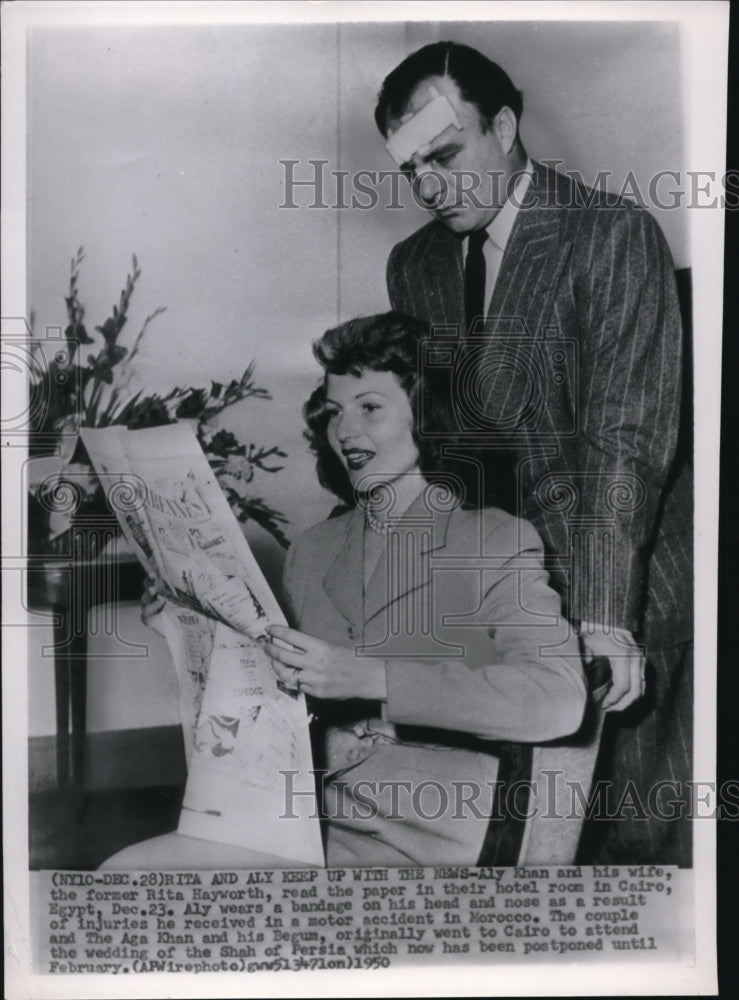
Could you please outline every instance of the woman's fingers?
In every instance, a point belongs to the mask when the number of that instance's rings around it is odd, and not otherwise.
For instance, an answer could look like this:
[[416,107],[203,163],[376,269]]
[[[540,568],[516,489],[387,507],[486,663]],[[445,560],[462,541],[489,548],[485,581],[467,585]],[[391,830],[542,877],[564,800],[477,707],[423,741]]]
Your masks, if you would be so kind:
[[298,680],[300,676],[300,671],[295,668],[288,667],[283,665],[277,661],[273,659],[272,666],[279,680],[288,687],[294,689],[298,687]]
[[141,619],[143,623],[149,626],[154,618],[164,610],[166,602],[154,585],[150,585],[145,588],[141,598]]
[[142,608],[152,614],[162,610],[165,605],[165,599],[155,591],[152,593],[146,591],[142,598]]
[[318,647],[323,641],[295,629],[281,625],[269,625],[266,630],[271,636],[289,644],[304,652]]
[[290,649],[268,640],[264,644],[264,648],[271,658],[286,666],[299,668],[304,665],[305,653],[301,650]]
[[[279,641],[275,642],[269,639],[264,643],[265,650],[272,660],[272,665],[278,677],[286,686],[312,694],[316,693],[315,686],[321,674],[321,670],[317,657],[317,646],[321,642],[296,630],[283,626],[269,626],[267,632]],[[282,643],[290,643],[289,648]]]

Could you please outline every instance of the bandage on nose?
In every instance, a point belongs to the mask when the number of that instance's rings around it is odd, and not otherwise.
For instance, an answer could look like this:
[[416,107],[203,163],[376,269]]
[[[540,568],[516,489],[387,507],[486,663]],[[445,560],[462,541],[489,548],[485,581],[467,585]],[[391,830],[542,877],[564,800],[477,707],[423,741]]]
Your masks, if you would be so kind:
[[454,125],[459,131],[461,127],[454,109],[446,96],[441,94],[432,86],[429,90],[433,99],[416,114],[403,124],[387,139],[386,147],[393,160],[400,166],[408,162],[413,155],[423,147],[429,144],[449,126]]

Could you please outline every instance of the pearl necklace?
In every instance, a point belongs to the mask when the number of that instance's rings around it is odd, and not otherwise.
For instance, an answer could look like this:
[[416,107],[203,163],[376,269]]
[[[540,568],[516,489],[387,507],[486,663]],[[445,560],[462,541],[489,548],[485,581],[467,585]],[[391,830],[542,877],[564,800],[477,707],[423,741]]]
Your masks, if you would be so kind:
[[375,533],[386,537],[390,528],[389,521],[386,520],[382,521],[377,518],[370,512],[369,508],[364,508],[365,518],[365,524]]

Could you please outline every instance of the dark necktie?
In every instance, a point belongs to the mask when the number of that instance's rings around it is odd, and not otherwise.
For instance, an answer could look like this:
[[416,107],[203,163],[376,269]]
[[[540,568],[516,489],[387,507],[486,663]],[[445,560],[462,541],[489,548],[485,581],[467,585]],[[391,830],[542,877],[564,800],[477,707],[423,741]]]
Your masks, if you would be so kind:
[[465,333],[469,334],[471,325],[476,318],[480,317],[484,318],[485,304],[486,263],[483,251],[483,246],[488,236],[487,231],[483,229],[471,233],[468,239],[468,246],[465,267],[464,285],[466,329]]

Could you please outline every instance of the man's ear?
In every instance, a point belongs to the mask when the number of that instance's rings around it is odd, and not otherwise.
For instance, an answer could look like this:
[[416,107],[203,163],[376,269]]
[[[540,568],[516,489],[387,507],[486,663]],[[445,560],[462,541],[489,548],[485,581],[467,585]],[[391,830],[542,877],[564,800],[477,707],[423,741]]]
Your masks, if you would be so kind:
[[515,143],[517,136],[518,123],[514,112],[507,106],[502,107],[493,120],[493,129],[500,144],[502,151],[505,155],[509,154]]

